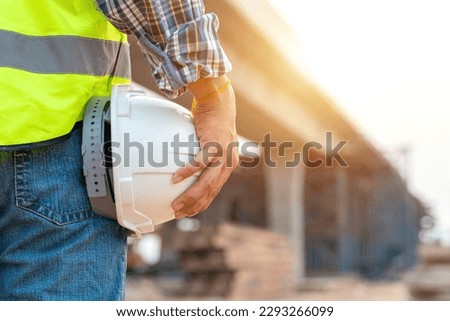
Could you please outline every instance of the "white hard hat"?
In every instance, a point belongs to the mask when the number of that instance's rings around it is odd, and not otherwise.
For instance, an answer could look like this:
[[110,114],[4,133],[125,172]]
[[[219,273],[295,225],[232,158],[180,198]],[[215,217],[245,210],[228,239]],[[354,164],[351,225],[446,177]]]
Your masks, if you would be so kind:
[[129,85],[120,85],[113,87],[112,97],[95,97],[87,104],[83,127],[83,145],[82,149],[85,175],[88,193],[93,209],[96,213],[115,219],[123,226],[138,236],[153,231],[155,226],[175,218],[171,203],[177,197],[197,180],[199,174],[188,178],[177,184],[172,183],[173,174],[199,152],[199,148],[191,113],[181,106],[150,92],[137,89]]

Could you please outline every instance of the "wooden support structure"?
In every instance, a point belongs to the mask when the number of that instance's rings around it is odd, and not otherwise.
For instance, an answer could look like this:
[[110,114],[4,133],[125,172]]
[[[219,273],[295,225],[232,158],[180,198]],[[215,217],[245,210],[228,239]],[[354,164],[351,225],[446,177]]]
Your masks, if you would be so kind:
[[374,168],[362,168],[357,165],[347,169],[339,168],[330,168],[308,169],[305,176],[306,236],[306,262],[308,274],[324,274],[348,272],[357,272],[369,278],[391,277],[416,263],[415,249],[418,242],[418,218],[425,215],[417,205],[415,200],[404,186],[404,182],[384,167]]
[[290,247],[285,237],[279,234],[258,228],[241,226],[230,224],[223,224],[219,226],[203,226],[201,230],[194,232],[179,233],[173,241],[173,246],[181,252],[181,264],[188,275],[187,281],[182,294],[188,297],[207,297],[235,300],[257,300],[281,298],[287,295],[293,286],[292,278],[294,262]]
[[408,275],[407,282],[408,282],[411,295],[414,300],[425,300],[450,301],[450,248],[436,245],[429,245],[427,246],[421,246],[419,249],[420,263],[416,269]]

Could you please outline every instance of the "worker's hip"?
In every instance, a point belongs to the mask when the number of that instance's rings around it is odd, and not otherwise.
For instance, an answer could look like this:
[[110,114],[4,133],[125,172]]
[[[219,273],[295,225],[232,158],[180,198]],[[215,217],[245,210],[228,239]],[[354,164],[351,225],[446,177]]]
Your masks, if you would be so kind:
[[0,273],[0,300],[118,300],[123,298],[126,251],[126,234],[117,222],[95,215],[91,210],[85,187],[81,156],[81,130],[75,129],[66,141],[50,146],[23,151],[9,152],[0,152],[0,185],[2,189],[0,196]]
[[91,210],[89,200],[87,196],[82,169],[81,144],[81,133],[80,129],[74,129],[69,138],[62,142],[49,146],[23,151],[18,151],[13,153],[14,160],[16,204],[21,208],[34,213],[56,224],[62,225],[76,222],[94,217],[95,215]]

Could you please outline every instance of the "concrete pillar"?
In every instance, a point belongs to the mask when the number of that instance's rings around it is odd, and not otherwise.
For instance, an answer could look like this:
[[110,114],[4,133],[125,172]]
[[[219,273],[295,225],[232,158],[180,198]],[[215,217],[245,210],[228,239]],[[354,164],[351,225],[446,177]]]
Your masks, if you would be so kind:
[[303,198],[304,178],[304,168],[300,166],[289,168],[279,166],[272,168],[266,166],[265,168],[268,220],[269,228],[288,237],[293,252],[294,260],[294,281],[298,286],[305,277],[305,260],[304,237],[304,202]]

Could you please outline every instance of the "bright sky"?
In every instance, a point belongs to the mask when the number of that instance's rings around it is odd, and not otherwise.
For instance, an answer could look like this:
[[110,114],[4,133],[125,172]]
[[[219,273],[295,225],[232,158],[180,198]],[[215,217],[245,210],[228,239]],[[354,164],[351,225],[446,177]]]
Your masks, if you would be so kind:
[[362,130],[377,146],[381,151],[389,152],[388,156],[393,158],[401,146],[409,146],[410,153],[402,170],[407,172],[410,189],[432,208],[432,213],[439,219],[441,228],[450,230],[450,35],[450,1],[426,0],[371,0],[270,0],[297,32],[305,59],[302,63],[312,78]]

